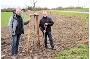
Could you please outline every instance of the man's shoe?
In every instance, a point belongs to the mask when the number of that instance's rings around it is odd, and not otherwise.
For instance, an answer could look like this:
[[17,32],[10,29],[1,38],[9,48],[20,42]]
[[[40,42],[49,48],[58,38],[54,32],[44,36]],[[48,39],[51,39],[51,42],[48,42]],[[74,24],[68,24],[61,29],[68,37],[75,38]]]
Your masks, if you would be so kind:
[[17,58],[15,59],[17,59],[18,55],[18,54],[13,55]]
[[53,50],[57,50],[55,48],[51,48]]
[[11,56],[12,59],[16,59],[16,56]]

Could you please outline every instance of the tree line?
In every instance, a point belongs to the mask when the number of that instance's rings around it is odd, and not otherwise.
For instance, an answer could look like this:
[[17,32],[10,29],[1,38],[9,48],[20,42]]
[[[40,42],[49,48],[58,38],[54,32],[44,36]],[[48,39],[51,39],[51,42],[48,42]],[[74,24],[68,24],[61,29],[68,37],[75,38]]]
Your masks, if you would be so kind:
[[[22,8],[22,12],[23,10],[25,12],[29,10],[33,11],[36,10],[34,11],[46,10],[60,10],[73,9],[79,9],[83,7],[68,7],[64,8],[60,6],[61,7],[53,8],[50,9],[46,7],[42,8],[43,7],[36,7],[34,8],[30,6],[26,7],[28,8]],[[1,9],[1,12],[11,12],[15,11],[15,8],[5,8]]]

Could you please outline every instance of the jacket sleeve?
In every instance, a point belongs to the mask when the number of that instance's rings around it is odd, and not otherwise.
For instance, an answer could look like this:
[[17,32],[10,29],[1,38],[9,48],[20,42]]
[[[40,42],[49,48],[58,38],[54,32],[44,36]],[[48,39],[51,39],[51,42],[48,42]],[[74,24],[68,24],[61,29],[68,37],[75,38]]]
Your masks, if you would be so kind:
[[23,20],[24,25],[27,25],[29,22],[29,20],[28,20],[24,22],[24,18],[21,14],[21,16]]
[[28,19],[25,23],[24,21],[24,25],[26,25],[30,22],[29,21]]
[[52,19],[50,18],[49,17],[50,23],[48,23],[48,26],[52,26],[54,23]]
[[41,21],[40,19],[39,26],[40,29],[43,33],[44,29],[42,28]]
[[9,20],[9,23],[8,24],[10,32],[13,33],[13,16],[11,16]]

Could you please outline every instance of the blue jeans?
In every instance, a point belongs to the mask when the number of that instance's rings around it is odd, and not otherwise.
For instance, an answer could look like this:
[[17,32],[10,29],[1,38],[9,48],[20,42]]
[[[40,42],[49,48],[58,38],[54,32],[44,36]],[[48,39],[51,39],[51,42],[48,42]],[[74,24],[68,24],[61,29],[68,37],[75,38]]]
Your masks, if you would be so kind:
[[[46,31],[45,36],[44,42],[45,44],[46,49],[48,47],[47,44],[47,34],[50,42],[51,47],[54,48],[54,45],[51,32],[47,32]],[[43,32],[43,34],[44,34],[44,33]]]
[[20,35],[12,35],[12,39],[13,39],[12,43],[11,56],[19,54],[18,53],[18,48],[20,37]]

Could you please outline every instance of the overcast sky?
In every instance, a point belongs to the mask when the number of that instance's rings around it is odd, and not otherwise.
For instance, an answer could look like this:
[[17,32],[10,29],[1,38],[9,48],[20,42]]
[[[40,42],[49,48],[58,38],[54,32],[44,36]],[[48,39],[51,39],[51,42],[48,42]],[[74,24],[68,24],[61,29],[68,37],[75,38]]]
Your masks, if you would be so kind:
[[[37,7],[43,7],[54,8],[59,6],[66,7],[72,6],[77,7],[79,5],[81,7],[89,7],[89,0],[34,0],[37,1],[36,6]],[[1,8],[15,7],[18,7],[25,8],[27,4],[27,6],[32,6],[33,4],[32,5],[30,1],[34,1],[32,0],[1,0]],[[78,4],[78,2],[79,2],[79,3]]]

